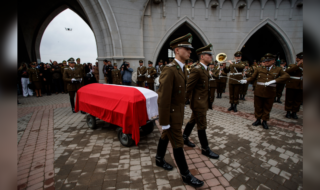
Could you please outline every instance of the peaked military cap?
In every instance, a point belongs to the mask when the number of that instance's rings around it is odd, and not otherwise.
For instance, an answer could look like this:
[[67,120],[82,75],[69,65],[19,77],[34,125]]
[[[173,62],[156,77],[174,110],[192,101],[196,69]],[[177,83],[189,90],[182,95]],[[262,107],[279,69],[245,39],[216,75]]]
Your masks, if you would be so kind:
[[31,62],[30,66],[31,65],[36,65],[36,62]]
[[206,46],[200,48],[196,50],[197,55],[202,54],[211,54],[212,56],[212,44],[211,43]]
[[169,58],[169,62],[172,62],[174,60],[171,58]]
[[221,63],[220,66],[223,66],[223,63]]
[[64,59],[62,63],[66,63],[66,59],[65,61]]
[[216,61],[215,59],[215,63],[218,63],[217,59]]
[[296,58],[303,59],[303,52],[300,53],[296,55],[298,57]]
[[68,62],[75,62],[75,61],[73,57],[72,57],[68,59]]
[[149,60],[148,63],[149,64],[153,64],[153,62]]
[[143,63],[143,60],[139,60],[139,63]]
[[193,59],[189,59],[188,62],[193,62]]
[[158,61],[161,63],[163,63],[163,60]]
[[174,40],[170,42],[170,47],[173,49],[177,47],[186,47],[184,48],[194,49],[191,44],[193,38],[191,33],[189,33],[185,35]]
[[261,62],[265,62],[266,58],[264,57],[262,57],[260,61]]
[[115,66],[117,66],[117,63],[112,64]]
[[242,52],[238,51],[233,55],[236,57],[241,57],[242,56]]
[[248,62],[246,60],[245,66],[249,66]]
[[266,61],[271,61],[269,60],[275,59],[275,55],[271,54],[272,53],[268,53],[263,56],[266,58]]
[[77,61],[81,59],[79,58],[76,59]]

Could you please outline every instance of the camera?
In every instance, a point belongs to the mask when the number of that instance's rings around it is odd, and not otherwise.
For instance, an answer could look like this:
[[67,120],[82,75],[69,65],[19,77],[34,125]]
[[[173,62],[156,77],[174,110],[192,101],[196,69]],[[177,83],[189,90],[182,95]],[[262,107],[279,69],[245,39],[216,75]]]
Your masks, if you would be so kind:
[[127,70],[127,67],[130,65],[126,62],[123,62],[122,67],[124,70]]

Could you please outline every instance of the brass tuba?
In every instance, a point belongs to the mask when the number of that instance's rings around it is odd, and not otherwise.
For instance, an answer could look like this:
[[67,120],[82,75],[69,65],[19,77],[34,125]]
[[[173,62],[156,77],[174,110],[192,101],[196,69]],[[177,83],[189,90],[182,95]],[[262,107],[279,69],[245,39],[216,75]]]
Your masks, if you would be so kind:
[[[227,60],[227,55],[224,53],[220,53],[216,55],[216,59],[218,62],[219,63],[225,63]],[[229,60],[234,63],[235,63],[235,60]]]

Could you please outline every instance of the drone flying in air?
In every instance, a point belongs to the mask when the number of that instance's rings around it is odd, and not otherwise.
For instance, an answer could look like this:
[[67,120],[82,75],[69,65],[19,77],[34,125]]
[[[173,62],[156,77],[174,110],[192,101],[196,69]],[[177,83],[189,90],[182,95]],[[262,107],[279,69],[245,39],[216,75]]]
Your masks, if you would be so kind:
[[72,28],[64,28],[68,31],[72,31]]

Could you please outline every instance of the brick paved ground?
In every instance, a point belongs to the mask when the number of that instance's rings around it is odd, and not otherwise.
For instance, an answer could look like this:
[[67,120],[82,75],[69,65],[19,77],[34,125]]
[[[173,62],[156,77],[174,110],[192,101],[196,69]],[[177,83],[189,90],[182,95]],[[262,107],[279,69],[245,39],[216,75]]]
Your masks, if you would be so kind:
[[[22,104],[18,105],[18,189],[193,189],[192,187],[184,185],[176,167],[173,171],[166,171],[155,166],[155,156],[161,129],[158,124],[152,134],[141,138],[139,145],[128,148],[121,145],[117,137],[116,126],[110,125],[102,121],[98,121],[98,129],[92,130],[87,127],[85,120],[85,115],[71,112],[68,95],[62,94],[39,97],[18,98]],[[274,104],[269,123],[270,130],[265,130],[261,127],[254,127],[250,124],[255,120],[253,113],[253,95],[250,87],[245,101],[241,101],[237,113],[226,111],[229,106],[228,99],[228,92],[223,94],[223,98],[215,100],[214,109],[207,112],[208,125],[207,134],[210,146],[216,153],[220,154],[219,160],[210,159],[201,155],[200,146],[195,126],[190,138],[198,146],[194,148],[184,147],[186,157],[191,173],[206,182],[202,189],[302,189],[302,181],[303,127],[302,110],[297,115],[301,118],[297,120],[285,118],[284,104]],[[173,158],[171,145],[169,144],[165,160],[176,166]],[[184,127],[191,115],[191,110],[187,106],[185,114]]]

